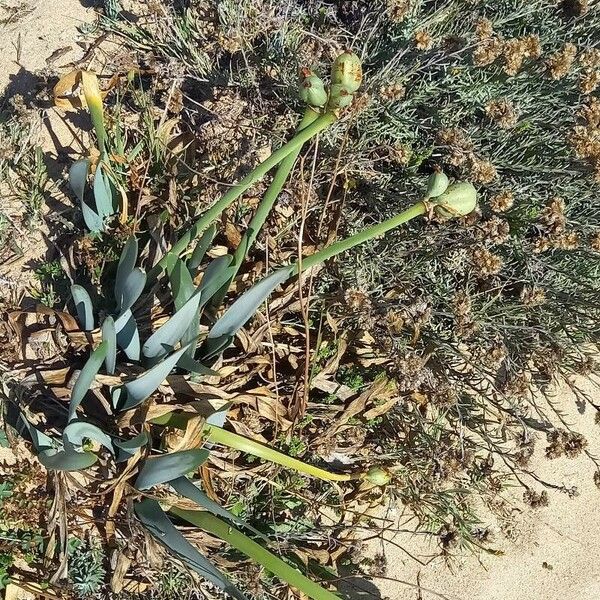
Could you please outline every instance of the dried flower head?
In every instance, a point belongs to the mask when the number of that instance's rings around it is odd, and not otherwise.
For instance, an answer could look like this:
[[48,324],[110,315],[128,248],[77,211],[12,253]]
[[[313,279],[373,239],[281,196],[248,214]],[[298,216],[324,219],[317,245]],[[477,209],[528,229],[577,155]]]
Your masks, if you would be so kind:
[[538,59],[542,53],[538,35],[530,35],[511,39],[504,42],[502,53],[505,61],[504,70],[507,75],[516,75],[520,70],[525,59]]
[[484,278],[498,274],[501,270],[504,263],[502,258],[485,248],[476,248],[472,253],[472,262],[475,273],[478,277]]
[[406,144],[399,144],[390,148],[390,157],[393,162],[399,165],[404,166],[408,165],[413,154],[413,152],[410,146]]
[[554,241],[554,247],[559,249],[566,250],[574,250],[578,248],[580,244],[580,238],[577,232],[572,231],[563,233],[556,237]]
[[513,193],[508,190],[504,190],[491,198],[489,203],[492,211],[499,213],[507,211],[514,205],[514,197]]
[[523,494],[523,498],[524,502],[531,506],[531,507],[535,509],[548,506],[549,503],[547,491],[543,490],[538,493],[531,489],[527,489]]
[[568,139],[575,152],[577,157],[587,160],[594,172],[597,180],[600,181],[600,100],[595,97],[590,97],[588,103],[579,111],[578,116],[582,122],[582,124],[575,126]]
[[354,312],[363,312],[368,310],[372,307],[371,301],[369,297],[364,291],[357,289],[348,289],[345,294],[345,301],[348,307]]
[[473,154],[470,155],[469,160],[470,179],[476,183],[485,184],[491,183],[493,181],[497,178],[497,171],[493,164],[488,160],[479,158]]
[[559,197],[554,197],[540,213],[539,220],[546,230],[551,233],[556,233],[564,231],[566,223],[565,208],[565,204],[563,199]]
[[562,49],[551,56],[546,62],[546,66],[550,76],[552,79],[557,80],[561,79],[568,73],[576,59],[577,50],[577,46],[571,43],[566,43]]
[[541,288],[534,286],[524,286],[521,292],[520,297],[521,301],[527,306],[530,307],[538,306],[542,304],[546,301],[546,296],[545,292]]
[[477,238],[490,244],[501,244],[507,241],[510,236],[510,225],[506,220],[496,216],[494,216],[480,224],[477,233]]
[[406,90],[405,86],[399,83],[395,83],[390,85],[382,86],[379,91],[379,95],[382,100],[388,102],[396,101],[404,98],[406,94]]
[[600,252],[600,231],[599,231],[592,235],[592,236],[589,243],[591,249],[597,252]]
[[387,12],[389,19],[393,22],[397,23],[401,23],[408,15],[410,11],[411,7],[411,0],[387,0]]
[[477,37],[481,40],[488,39],[494,35],[493,24],[489,19],[485,18],[481,18],[476,21],[475,32]]
[[472,155],[474,146],[472,141],[464,132],[459,129],[453,128],[446,128],[439,131],[437,138],[440,144],[447,147],[448,157],[448,163],[455,166],[461,165],[467,162]]
[[579,54],[579,62],[582,67],[589,69],[594,69],[600,66],[600,49],[596,48],[586,48]]
[[561,429],[556,429],[547,434],[548,445],[546,449],[546,456],[551,459],[557,458],[563,456],[570,458],[576,458],[588,445],[587,441],[583,435],[578,433]]
[[468,339],[474,336],[478,330],[478,326],[473,317],[472,312],[472,302],[468,293],[464,290],[460,290],[455,295],[452,302],[452,308],[454,316],[454,333],[461,339]]
[[433,43],[433,38],[427,31],[423,30],[418,30],[420,31],[415,32],[414,38],[415,44],[417,49],[422,51],[427,50],[432,47]]
[[485,109],[486,113],[490,119],[498,124],[502,129],[509,129],[515,126],[518,120],[518,111],[512,102],[506,99],[500,99],[496,100],[491,100],[485,104]]
[[493,36],[495,37],[488,37],[482,38],[480,42],[475,47],[472,58],[475,66],[482,67],[493,63],[502,55],[504,48],[504,43],[500,38]]
[[580,78],[579,87],[580,91],[584,94],[588,95],[595,91],[600,84],[600,70],[594,69],[586,69]]

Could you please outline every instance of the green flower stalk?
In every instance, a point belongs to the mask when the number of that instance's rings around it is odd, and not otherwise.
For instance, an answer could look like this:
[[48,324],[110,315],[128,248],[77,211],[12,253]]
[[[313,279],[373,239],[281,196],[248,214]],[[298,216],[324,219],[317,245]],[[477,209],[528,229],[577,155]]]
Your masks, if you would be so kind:
[[191,242],[198,236],[228,207],[249,188],[261,179],[270,170],[277,165],[290,154],[301,149],[304,143],[335,122],[338,116],[329,112],[320,116],[310,125],[297,133],[295,137],[272,154],[225,194],[202,215],[183,235],[173,246],[170,252],[161,258],[157,264],[148,272],[147,280],[150,284],[157,279],[166,268],[170,255],[178,256],[185,251]]
[[[273,179],[248,226],[247,230],[243,236],[236,250],[231,266],[235,269],[226,283],[215,295],[210,303],[214,306],[219,306],[224,298],[231,283],[234,279],[246,256],[249,249],[254,243],[258,234],[262,228],[286,182],[302,148],[301,146],[281,161]],[[308,106],[298,127],[296,133],[301,131],[313,123],[320,115]]]
[[331,258],[360,244],[382,235],[395,228],[415,218],[429,213],[431,207],[437,214],[445,218],[468,215],[476,206],[477,196],[475,188],[471,183],[461,182],[449,186],[445,193],[431,201],[427,198],[416,203],[401,213],[383,222],[367,228],[352,236],[334,243],[327,247],[295,263],[292,275],[309,269]]

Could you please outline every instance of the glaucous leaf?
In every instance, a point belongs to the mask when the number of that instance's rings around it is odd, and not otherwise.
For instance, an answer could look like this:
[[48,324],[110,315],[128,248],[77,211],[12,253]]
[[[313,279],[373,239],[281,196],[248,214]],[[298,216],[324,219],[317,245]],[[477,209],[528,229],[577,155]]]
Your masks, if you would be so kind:
[[116,365],[117,345],[117,341],[115,323],[111,316],[107,316],[101,326],[102,340],[107,342],[107,351],[105,359],[105,367],[108,374],[114,374]]
[[79,322],[85,331],[89,331],[93,330],[95,325],[93,313],[93,306],[91,298],[87,291],[81,285],[75,284],[71,286],[71,292],[74,302]]
[[202,449],[190,449],[146,458],[141,468],[135,483],[135,487],[140,490],[147,490],[158,484],[165,483],[182,476],[194,470],[208,459],[209,454],[208,450]]
[[245,596],[205,557],[175,528],[168,517],[162,509],[159,503],[152,499],[146,498],[134,505],[134,512],[144,526],[155,538],[159,542],[172,552],[176,557],[184,562],[201,576],[218,587],[237,600],[248,600]]
[[142,375],[136,379],[124,385],[126,393],[122,406],[119,407],[120,410],[126,410],[135,407],[148,398],[160,385],[164,381],[175,366],[182,355],[188,348],[188,346],[184,346],[147,371]]
[[71,421],[75,416],[77,408],[89,390],[94,379],[106,357],[108,346],[108,341],[103,341],[92,353],[83,367],[72,389],[68,413],[68,420]]

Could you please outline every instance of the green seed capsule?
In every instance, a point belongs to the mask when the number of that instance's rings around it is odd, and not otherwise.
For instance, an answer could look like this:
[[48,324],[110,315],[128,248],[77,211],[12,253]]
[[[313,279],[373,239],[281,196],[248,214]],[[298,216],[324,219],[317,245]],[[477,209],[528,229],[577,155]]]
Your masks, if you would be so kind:
[[391,478],[391,474],[386,470],[380,467],[371,467],[364,476],[365,479],[371,483],[378,486],[382,486],[386,485],[390,482]]
[[330,94],[328,106],[329,109],[339,109],[344,108],[348,106],[352,103],[353,99],[353,95],[344,85],[340,84],[333,84],[330,89]]
[[322,107],[327,103],[328,95],[323,82],[319,77],[313,74],[310,74],[302,79],[299,92],[300,99],[311,107]]
[[434,199],[432,203],[437,214],[442,217],[449,218],[467,215],[475,209],[477,202],[477,194],[476,190],[472,184],[468,182],[460,182],[452,185],[447,188],[446,192]]
[[332,84],[339,84],[344,85],[349,92],[353,93],[357,91],[361,84],[363,75],[360,58],[356,54],[346,51],[337,57],[333,63],[331,76]]
[[436,171],[431,174],[428,180],[427,190],[426,194],[427,198],[434,198],[439,196],[443,194],[447,189],[449,185],[449,180],[447,176],[441,171]]

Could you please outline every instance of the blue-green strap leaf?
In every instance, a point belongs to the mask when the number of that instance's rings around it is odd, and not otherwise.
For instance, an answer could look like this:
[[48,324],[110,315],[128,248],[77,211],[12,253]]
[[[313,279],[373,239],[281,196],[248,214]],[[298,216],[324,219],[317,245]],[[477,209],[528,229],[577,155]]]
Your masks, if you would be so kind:
[[111,375],[114,374],[116,366],[117,342],[115,323],[112,317],[108,315],[105,319],[101,327],[102,336],[102,340],[107,342],[107,351],[105,359],[105,366],[107,373]]
[[97,461],[98,457],[94,454],[90,452],[78,452],[66,450],[44,450],[37,456],[43,466],[50,470],[65,471],[78,471],[90,467]]
[[139,334],[136,321],[131,310],[126,310],[115,322],[115,327],[117,335],[117,345],[122,348],[128,358],[133,361],[137,361],[140,359],[141,349]]
[[150,336],[143,346],[142,351],[143,356],[147,358],[150,364],[154,364],[163,357],[167,355],[182,338],[194,317],[197,314],[201,296],[197,291],[183,306],[179,311],[178,311]]
[[63,432],[63,440],[66,448],[69,444],[77,449],[82,445],[84,439],[89,439],[100,444],[114,454],[113,443],[111,437],[104,432],[98,427],[90,423],[84,421],[74,420],[69,423],[65,428]]
[[184,346],[147,371],[142,375],[136,379],[125,384],[126,396],[119,408],[122,410],[133,408],[148,398],[160,385],[167,377],[189,346]]
[[93,310],[93,306],[91,298],[87,291],[81,285],[75,284],[71,286],[71,292],[74,302],[79,322],[85,331],[90,331],[94,329],[95,325]]
[[223,344],[232,339],[235,334],[239,331],[254,314],[275,288],[288,279],[292,271],[292,267],[285,267],[274,272],[264,278],[247,291],[237,300],[231,306],[212,328],[205,343],[204,353],[208,357],[214,356],[223,349]]
[[108,341],[103,341],[92,353],[83,367],[72,389],[71,397],[68,414],[68,420],[71,421],[75,416],[77,408],[89,390],[94,379],[106,357],[108,346]]
[[122,304],[123,291],[125,282],[136,265],[138,254],[138,242],[136,237],[132,235],[129,237],[124,246],[119,259],[115,281],[115,298],[119,311]]
[[243,527],[265,540],[265,536],[242,519],[234,515],[229,511],[211,499],[190,480],[187,477],[183,476],[169,481],[169,484],[176,492],[194,502],[203,508],[218,516],[231,521],[241,527]]
[[118,463],[127,461],[134,455],[136,451],[148,443],[149,437],[146,431],[142,431],[140,434],[128,440],[113,440],[114,445],[117,450],[117,455],[116,462]]
[[135,483],[135,487],[140,490],[146,490],[156,485],[169,482],[194,470],[208,459],[209,451],[204,449],[191,449],[182,451],[169,453],[157,456],[150,456],[144,461]]

